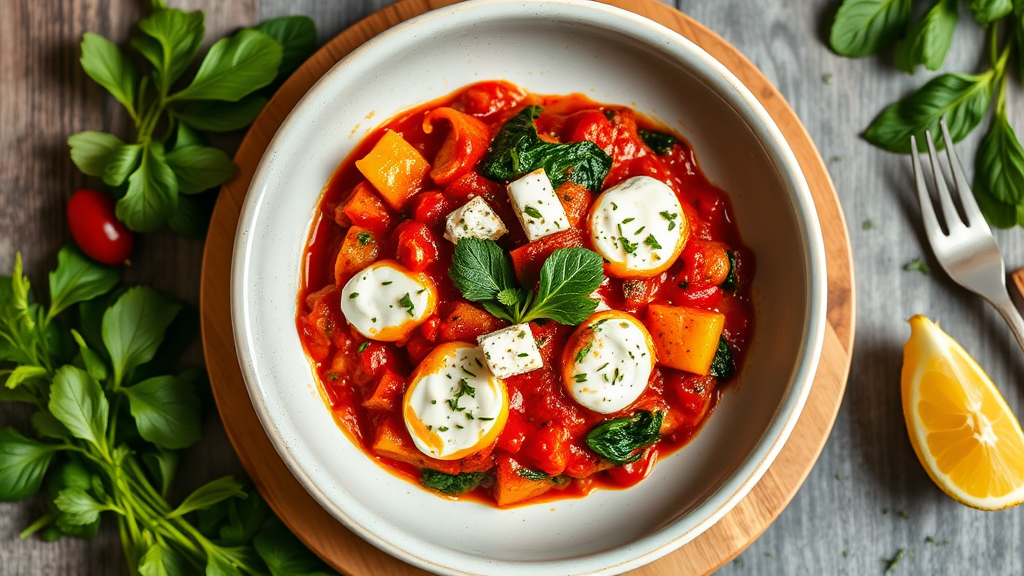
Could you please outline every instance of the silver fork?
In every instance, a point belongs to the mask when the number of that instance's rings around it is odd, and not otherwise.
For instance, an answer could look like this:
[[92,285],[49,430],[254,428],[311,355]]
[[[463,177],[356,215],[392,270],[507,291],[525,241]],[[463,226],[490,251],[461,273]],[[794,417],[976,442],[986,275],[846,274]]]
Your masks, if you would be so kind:
[[967,219],[965,224],[956,209],[945,181],[930,131],[925,131],[934,181],[948,234],[943,232],[936,215],[922,169],[915,137],[911,136],[911,153],[917,191],[926,233],[936,258],[944,270],[955,282],[979,295],[995,307],[1009,325],[1020,347],[1024,350],[1024,321],[1007,293],[1005,264],[991,231],[976,202],[955,151],[945,122],[941,120],[940,125],[956,188]]

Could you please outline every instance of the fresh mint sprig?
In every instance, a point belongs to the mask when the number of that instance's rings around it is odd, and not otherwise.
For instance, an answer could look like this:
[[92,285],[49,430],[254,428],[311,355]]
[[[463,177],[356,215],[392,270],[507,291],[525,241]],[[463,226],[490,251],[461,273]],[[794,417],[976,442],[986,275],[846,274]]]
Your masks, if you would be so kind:
[[138,23],[139,33],[130,43],[138,57],[133,57],[102,36],[86,32],[81,43],[81,63],[85,72],[112,95],[123,106],[133,121],[133,136],[128,143],[109,133],[88,130],[69,137],[72,161],[83,173],[102,179],[117,199],[116,216],[133,231],[146,232],[168,225],[174,232],[188,236],[202,236],[206,227],[202,205],[193,196],[222,184],[234,175],[236,168],[224,151],[206,145],[196,131],[221,132],[241,129],[252,123],[268,100],[264,87],[274,87],[316,49],[316,27],[308,17],[278,17],[219,40],[209,49],[191,80],[183,81],[197,56],[205,34],[204,12],[169,9],[158,0],[152,13]]
[[491,314],[516,324],[542,318],[548,318],[565,325],[578,325],[593,313],[598,303],[589,296],[604,279],[602,258],[593,251],[583,248],[556,249],[542,265],[538,290],[525,290],[518,285],[510,257],[492,239],[462,238],[456,246],[448,274],[467,300],[478,302]]

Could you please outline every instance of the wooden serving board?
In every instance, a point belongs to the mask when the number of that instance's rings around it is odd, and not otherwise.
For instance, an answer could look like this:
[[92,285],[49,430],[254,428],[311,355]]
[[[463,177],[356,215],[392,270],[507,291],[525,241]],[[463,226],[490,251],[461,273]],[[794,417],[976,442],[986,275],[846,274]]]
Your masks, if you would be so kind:
[[[302,66],[275,95],[247,135],[234,159],[239,168],[237,176],[223,187],[214,211],[205,248],[201,287],[201,307],[203,344],[212,387],[226,430],[242,462],[258,489],[277,514],[309,547],[335,568],[350,576],[423,574],[420,570],[399,561],[362,540],[322,509],[297,481],[274,450],[250,402],[236,358],[230,315],[229,278],[235,232],[241,205],[259,160],[283,120],[308,89],[341,58],[380,32],[429,10],[452,4],[458,0],[404,0],[367,17],[330,41]],[[675,576],[710,573],[737,555],[767,528],[792,498],[814,464],[830,432],[842,398],[850,366],[855,320],[852,256],[845,220],[834,188],[823,161],[798,118],[779,93],[753,64],[723,39],[680,12],[652,0],[600,0],[650,18],[684,35],[727,66],[763,104],[790,144],[802,168],[814,198],[824,237],[828,271],[828,324],[819,369],[805,407],[792,434],[772,466],[747,497],[714,526],[677,551],[631,574],[639,576]]]

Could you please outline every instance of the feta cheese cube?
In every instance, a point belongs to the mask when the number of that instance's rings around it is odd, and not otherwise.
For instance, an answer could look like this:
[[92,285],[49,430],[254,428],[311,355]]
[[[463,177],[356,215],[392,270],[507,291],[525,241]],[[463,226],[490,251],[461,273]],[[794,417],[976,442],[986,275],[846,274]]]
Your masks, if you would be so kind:
[[496,240],[508,232],[507,228],[500,218],[481,197],[475,197],[466,204],[450,213],[447,217],[444,237],[453,243],[457,243],[460,238],[468,237]]
[[543,367],[543,360],[540,354],[528,323],[515,325],[480,336],[477,340],[484,354],[485,361],[493,374],[500,379],[529,372]]
[[507,188],[513,208],[525,231],[529,240],[533,241],[569,228],[569,222],[565,211],[543,169],[538,169],[508,184]]

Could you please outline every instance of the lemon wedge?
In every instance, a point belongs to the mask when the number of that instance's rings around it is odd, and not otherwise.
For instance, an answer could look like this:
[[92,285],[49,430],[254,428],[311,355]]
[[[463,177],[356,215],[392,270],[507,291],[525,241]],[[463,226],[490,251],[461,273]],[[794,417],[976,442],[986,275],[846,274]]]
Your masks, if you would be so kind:
[[917,315],[909,320],[912,332],[905,346],[901,380],[903,410],[911,443],[920,461],[934,482],[949,496],[966,505],[983,510],[997,510],[1020,504],[1024,499],[1024,434],[1018,421],[991,380],[959,344],[924,316]]

